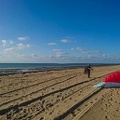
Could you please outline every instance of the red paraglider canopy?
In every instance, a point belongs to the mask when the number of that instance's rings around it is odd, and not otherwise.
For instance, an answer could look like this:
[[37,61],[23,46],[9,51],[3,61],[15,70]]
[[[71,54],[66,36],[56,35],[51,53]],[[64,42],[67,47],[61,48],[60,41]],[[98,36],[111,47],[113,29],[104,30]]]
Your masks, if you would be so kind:
[[120,83],[120,71],[116,71],[118,72],[115,72],[107,76],[103,79],[103,82],[109,82]]

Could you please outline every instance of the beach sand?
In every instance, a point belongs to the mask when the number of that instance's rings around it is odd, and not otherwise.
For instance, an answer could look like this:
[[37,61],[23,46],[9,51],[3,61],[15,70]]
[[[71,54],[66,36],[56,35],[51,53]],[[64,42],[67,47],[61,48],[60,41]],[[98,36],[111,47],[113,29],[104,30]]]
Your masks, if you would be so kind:
[[102,81],[103,78],[110,73],[120,70],[120,66],[103,66],[101,67],[93,67],[93,71],[91,73],[91,78],[87,78],[87,74],[83,74],[83,68],[70,69],[51,71],[17,74],[6,75],[0,76],[0,120],[63,120],[61,119],[68,120],[120,120],[120,88],[109,88],[105,89],[95,88],[92,86]]

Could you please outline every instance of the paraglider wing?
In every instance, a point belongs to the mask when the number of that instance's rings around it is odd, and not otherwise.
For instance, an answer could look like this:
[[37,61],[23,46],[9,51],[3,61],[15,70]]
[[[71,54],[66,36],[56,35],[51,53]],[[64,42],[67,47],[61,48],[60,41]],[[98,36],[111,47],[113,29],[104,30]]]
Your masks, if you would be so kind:
[[[101,86],[100,86],[100,82],[99,85],[99,87],[115,87],[120,87],[120,71],[119,71],[112,73],[106,76],[103,80],[103,82],[101,82]],[[98,85],[98,84],[96,85],[94,86],[97,87]]]
[[120,72],[116,72],[114,73],[113,73],[105,77],[106,78],[102,81],[105,82],[111,82],[120,83]]

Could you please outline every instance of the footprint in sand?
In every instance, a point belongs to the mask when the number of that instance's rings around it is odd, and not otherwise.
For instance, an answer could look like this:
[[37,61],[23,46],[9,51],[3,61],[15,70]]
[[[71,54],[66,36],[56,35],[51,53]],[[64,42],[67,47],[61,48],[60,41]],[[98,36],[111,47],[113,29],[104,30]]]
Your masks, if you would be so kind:
[[94,101],[89,102],[92,104],[93,102]]
[[104,116],[106,117],[104,118],[108,120],[108,116]]

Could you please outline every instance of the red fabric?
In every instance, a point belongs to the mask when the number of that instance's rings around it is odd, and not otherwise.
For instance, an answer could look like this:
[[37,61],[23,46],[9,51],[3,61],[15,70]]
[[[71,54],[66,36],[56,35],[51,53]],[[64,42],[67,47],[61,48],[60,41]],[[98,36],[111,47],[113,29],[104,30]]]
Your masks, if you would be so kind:
[[107,76],[103,79],[103,82],[113,82],[120,83],[120,72],[117,72],[113,73]]

